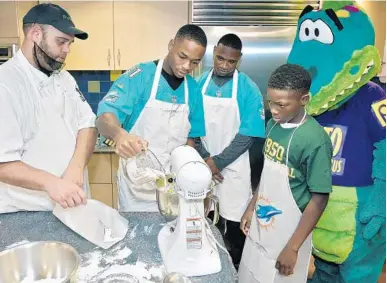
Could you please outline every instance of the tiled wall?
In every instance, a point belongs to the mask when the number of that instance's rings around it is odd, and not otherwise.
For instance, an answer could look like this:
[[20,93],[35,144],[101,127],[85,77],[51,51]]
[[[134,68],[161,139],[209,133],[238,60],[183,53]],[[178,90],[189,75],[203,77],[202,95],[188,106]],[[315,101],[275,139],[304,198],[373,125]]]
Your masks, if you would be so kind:
[[94,113],[97,113],[97,109],[99,101],[103,98],[110,88],[113,83],[122,72],[123,71],[69,71],[73,76],[77,82],[80,89],[83,94],[93,110]]

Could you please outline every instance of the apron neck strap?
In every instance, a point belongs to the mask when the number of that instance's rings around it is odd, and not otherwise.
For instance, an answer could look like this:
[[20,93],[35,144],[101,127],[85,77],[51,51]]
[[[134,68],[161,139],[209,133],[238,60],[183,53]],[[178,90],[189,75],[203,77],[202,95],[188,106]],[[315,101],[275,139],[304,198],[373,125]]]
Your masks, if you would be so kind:
[[232,94],[232,98],[233,100],[237,100],[238,83],[239,76],[238,71],[236,68],[233,75],[233,79]]
[[164,59],[160,59],[157,65],[154,78],[151,92],[150,97],[150,99],[155,99],[156,97],[158,87],[162,70],[162,66],[163,66]]
[[202,95],[205,95],[207,89],[212,77],[213,72],[213,68],[209,73],[203,86],[201,91]]
[[188,84],[186,76],[184,76],[184,88],[185,102],[184,102],[187,106],[189,102],[189,100],[188,102],[189,98],[189,91]]
[[[235,100],[237,99],[238,84],[239,74],[237,69],[235,69],[233,76],[232,96],[231,98]],[[202,95],[205,95],[206,92],[209,84],[212,78],[213,72],[213,68],[209,73],[203,86],[201,91]]]
[[[296,126],[291,135],[289,140],[286,152],[286,161],[285,165],[288,166],[288,161],[290,148],[291,142],[296,131],[300,126],[301,125],[302,125],[306,118],[307,113],[305,110],[304,115],[300,123]],[[266,147],[267,138],[271,135],[270,134],[274,128],[278,123],[276,122],[270,129],[266,137],[265,143],[265,147],[264,148]]]
[[[164,59],[160,59],[157,65],[154,78],[151,92],[149,101],[150,100],[153,99],[156,99],[157,92],[160,80]],[[184,76],[184,90],[185,104],[189,105],[188,104],[189,95],[188,84],[186,76]]]
[[301,121],[296,127],[292,133],[291,137],[290,137],[286,153],[286,166],[288,166],[289,153],[290,149],[291,142],[294,135],[297,130],[303,123],[305,121],[306,115],[307,112],[304,109],[304,115]]

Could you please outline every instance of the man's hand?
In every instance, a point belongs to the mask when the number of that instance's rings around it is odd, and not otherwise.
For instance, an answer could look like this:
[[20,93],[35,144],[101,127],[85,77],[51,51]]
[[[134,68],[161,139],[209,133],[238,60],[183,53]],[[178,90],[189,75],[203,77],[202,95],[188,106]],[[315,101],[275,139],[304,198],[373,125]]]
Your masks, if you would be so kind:
[[206,164],[210,167],[214,179],[219,182],[223,182],[224,178],[222,174],[221,174],[214,161],[212,158],[213,157],[207,157],[209,158],[205,159]]
[[241,219],[240,226],[240,228],[245,235],[247,236],[248,234],[252,219],[255,210],[255,206],[251,207],[250,204],[245,211]]
[[69,165],[63,174],[62,173],[62,178],[66,180],[70,181],[77,185],[81,188],[83,188],[84,184],[84,168],[80,166],[77,166],[73,165],[70,163]]
[[214,180],[220,183],[222,183],[224,179],[223,175],[220,173],[216,173],[218,174],[213,174],[213,179],[216,179]]
[[279,271],[280,274],[287,276],[293,274],[295,265],[296,265],[297,260],[298,256],[298,251],[288,246],[285,246],[285,247],[280,254],[277,260],[276,266],[275,266]]
[[148,142],[141,138],[135,135],[130,134],[125,131],[123,129],[115,139],[116,147],[115,152],[121,157],[127,159],[135,156],[139,153],[143,151],[146,151],[148,146]]
[[73,182],[66,179],[58,178],[52,178],[45,184],[44,188],[47,193],[52,200],[60,204],[64,208],[72,207],[87,203],[87,199],[85,194],[82,188]]
[[186,145],[187,143],[187,145],[192,147],[195,148],[195,144],[196,144],[195,140],[192,138],[188,138],[187,141]]

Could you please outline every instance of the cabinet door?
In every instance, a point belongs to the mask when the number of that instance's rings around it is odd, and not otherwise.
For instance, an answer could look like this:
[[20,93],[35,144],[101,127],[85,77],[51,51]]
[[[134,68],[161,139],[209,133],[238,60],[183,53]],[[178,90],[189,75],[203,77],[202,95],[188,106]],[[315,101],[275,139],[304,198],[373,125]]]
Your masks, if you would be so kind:
[[17,18],[18,30],[20,42],[20,46],[24,39],[23,26],[23,18],[31,8],[39,3],[38,1],[18,1],[18,8],[17,12],[18,14]]
[[111,207],[113,207],[113,203],[112,184],[90,184],[91,195],[92,199],[94,199],[99,201]]
[[112,174],[111,163],[111,154],[109,153],[94,153],[91,158],[88,164],[88,169],[89,183],[92,184],[111,184],[112,182],[112,177],[111,172]]
[[15,1],[0,1],[0,38],[18,38],[17,13],[17,2]]
[[130,1],[126,2],[114,2],[114,44],[116,57],[115,70],[126,70],[138,63],[155,60],[165,56],[168,51],[168,42],[173,39],[178,29],[182,26],[188,23],[188,1]]
[[51,2],[57,4],[64,8],[70,15],[76,27],[88,33],[89,37],[87,40],[83,40],[75,39],[75,41],[71,47],[71,51],[66,60],[65,70],[114,70],[113,30],[113,3],[110,1],[94,1],[90,2],[86,1],[58,1],[56,2]]

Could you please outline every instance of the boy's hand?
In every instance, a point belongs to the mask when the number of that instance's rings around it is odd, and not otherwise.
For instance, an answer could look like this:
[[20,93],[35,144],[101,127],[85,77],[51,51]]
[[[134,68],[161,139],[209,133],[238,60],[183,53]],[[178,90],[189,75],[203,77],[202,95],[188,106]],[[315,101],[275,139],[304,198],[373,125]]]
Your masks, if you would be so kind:
[[205,159],[204,159],[206,163],[210,168],[213,175],[213,177],[217,182],[222,183],[224,179],[223,175],[221,174],[214,161],[212,158],[213,157],[209,157]]
[[249,205],[246,210],[241,219],[240,226],[240,228],[247,237],[251,223],[252,217],[254,212],[254,208],[253,206],[253,210]]
[[298,255],[298,251],[288,246],[285,246],[285,247],[280,254],[277,260],[276,267],[276,269],[278,269],[280,274],[287,276],[293,274],[295,265],[296,265]]

